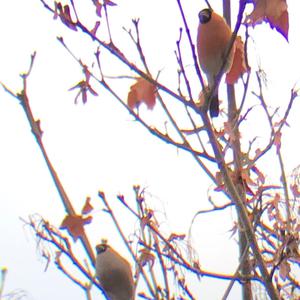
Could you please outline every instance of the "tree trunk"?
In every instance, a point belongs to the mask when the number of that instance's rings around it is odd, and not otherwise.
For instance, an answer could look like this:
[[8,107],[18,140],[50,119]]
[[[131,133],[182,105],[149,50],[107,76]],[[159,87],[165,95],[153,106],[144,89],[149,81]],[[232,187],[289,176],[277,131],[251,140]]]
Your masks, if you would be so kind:
[[[237,183],[237,189],[240,195],[240,198],[246,202],[246,193],[241,178],[242,180],[241,172],[243,167],[241,157],[241,147],[239,137],[239,130],[238,126],[234,126],[232,134],[235,137],[231,145],[233,153],[234,165],[235,182]],[[240,273],[246,276],[251,274],[251,266],[249,260],[249,250],[247,238],[243,229],[243,223],[239,217],[239,213],[237,210],[238,219],[239,241]],[[237,110],[234,87],[233,85],[227,85],[228,111],[228,118],[229,124],[236,124]],[[251,281],[245,281],[242,286],[242,300],[252,300],[252,296]],[[229,25],[231,25],[231,5],[230,0],[223,0],[223,14],[225,18]]]

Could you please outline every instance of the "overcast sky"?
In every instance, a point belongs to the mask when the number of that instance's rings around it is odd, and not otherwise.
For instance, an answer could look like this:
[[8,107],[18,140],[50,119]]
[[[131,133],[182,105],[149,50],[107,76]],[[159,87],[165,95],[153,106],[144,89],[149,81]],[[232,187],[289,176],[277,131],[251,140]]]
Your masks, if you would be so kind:
[[[97,196],[98,189],[104,190],[112,201],[120,192],[133,201],[132,185],[137,184],[147,188],[149,199],[158,210],[165,212],[168,223],[164,226],[172,232],[186,233],[191,219],[197,210],[207,206],[207,191],[212,188],[212,184],[189,155],[159,141],[136,123],[121,106],[103,91],[97,90],[99,97],[90,99],[86,105],[74,105],[75,93],[67,90],[83,78],[81,69],[58,42],[55,36],[63,36],[77,55],[91,63],[92,59],[93,45],[88,39],[69,31],[46,11],[38,0],[23,0],[7,1],[1,0],[0,5],[0,31],[1,35],[0,80],[15,91],[22,88],[20,74],[28,69],[31,53],[37,52],[35,64],[29,80],[28,91],[33,112],[36,118],[41,120],[44,144],[68,194],[79,212],[87,195],[91,196],[93,202],[98,209],[95,213],[95,222],[88,232],[94,245],[104,236],[125,256],[129,257],[107,216],[101,212]],[[62,299],[84,300],[84,294],[51,264],[45,273],[46,262],[41,258],[33,235],[19,218],[25,219],[32,214],[40,214],[58,227],[64,216],[64,211],[42,156],[31,132],[23,111],[17,100],[0,89],[0,210],[1,214],[0,225],[1,244],[0,251],[0,266],[8,269],[4,293],[23,289],[29,299],[43,300]],[[126,36],[120,26],[131,27],[131,18],[140,17],[144,46],[154,70],[162,70],[162,80],[175,80],[175,73],[169,74],[168,70],[174,68],[176,40],[181,23],[175,1],[152,1],[116,0],[118,7],[112,8],[112,28],[123,46],[126,42]],[[267,24],[250,32],[253,39],[251,60],[254,71],[259,61],[268,76],[267,95],[271,105],[275,107],[287,103],[291,88],[295,85],[299,87],[300,69],[299,1],[289,1],[290,25],[289,45],[276,31],[271,31]],[[236,249],[233,241],[228,243],[234,212],[224,215],[215,212],[215,221],[203,217],[196,222],[193,232],[193,240],[203,266],[223,272],[234,272],[236,265]],[[299,153],[295,140],[299,131],[299,105],[297,100],[289,121],[291,128],[284,130],[283,149],[288,173],[299,164]],[[194,38],[196,34],[198,11],[204,7],[204,1],[184,1]],[[219,299],[227,286],[218,283],[218,290],[213,283],[203,279],[201,289],[203,299]],[[141,108],[145,118],[154,124],[159,121],[159,115]],[[130,82],[120,86],[120,94],[126,95]],[[259,122],[255,120],[251,127],[254,133],[260,132]],[[125,224],[128,235],[134,228],[134,224]],[[237,299],[238,289],[228,299]],[[123,211],[117,207],[121,217]],[[221,12],[219,5],[216,10]]]

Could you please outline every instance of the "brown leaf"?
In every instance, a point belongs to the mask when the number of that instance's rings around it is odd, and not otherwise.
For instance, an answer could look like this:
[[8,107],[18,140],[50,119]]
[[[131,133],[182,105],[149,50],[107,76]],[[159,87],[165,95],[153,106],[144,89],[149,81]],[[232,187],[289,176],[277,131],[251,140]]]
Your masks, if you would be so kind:
[[271,202],[274,208],[276,208],[277,211],[281,200],[281,198],[280,194],[276,193],[275,196]]
[[245,58],[244,44],[240,36],[239,35],[236,39],[235,44],[235,48],[234,57],[231,69],[230,70],[226,75],[226,83],[228,84],[232,84],[236,83],[239,78],[245,73],[249,71],[247,67],[246,61]]
[[84,225],[91,223],[92,219],[92,217],[90,216],[85,218],[80,215],[67,215],[62,222],[60,229],[66,229],[70,235],[71,235],[75,242],[79,237],[81,237],[83,235],[84,231]]
[[197,102],[196,100],[196,105],[200,107],[203,106],[206,102],[206,97],[209,95],[210,91],[210,90],[208,86],[209,85],[205,85],[203,91],[202,89],[200,93],[199,94]]
[[286,40],[288,40],[289,22],[289,17],[287,9],[287,5],[286,0],[252,0],[253,4],[254,4],[254,8],[251,14],[246,18],[246,22],[250,25],[254,26],[261,23],[262,21],[266,21],[270,24],[271,28],[274,28],[285,37]]
[[72,19],[69,5],[64,5],[64,7],[62,7],[61,3],[59,3],[55,2],[55,6],[54,19],[57,19],[57,16],[59,16],[63,24],[64,24],[69,28],[75,31],[77,31],[76,22],[75,23]]
[[55,8],[54,6],[54,15],[53,17],[55,21],[57,18],[58,18],[60,10],[61,12],[62,10],[62,6],[60,2],[59,3],[55,1],[54,4]]
[[254,160],[259,156],[261,155],[262,151],[261,149],[257,148],[255,151],[255,155]]
[[146,214],[148,215],[146,215],[141,218],[141,222],[142,228],[145,228],[146,225],[150,224],[151,220],[153,216],[153,212],[151,211],[150,211]]
[[257,185],[255,181],[253,180],[252,179],[250,175],[250,173],[248,169],[243,169],[241,172],[241,176],[244,182],[248,184],[246,185],[250,185],[255,186]]
[[299,188],[297,184],[294,184],[290,185],[290,188],[294,196],[294,197],[298,197],[300,196],[300,192]]
[[155,257],[148,249],[144,248],[139,251],[141,253],[138,259],[138,262],[143,266],[145,266],[148,262],[149,264],[151,269],[153,266],[155,261]]
[[216,172],[215,178],[216,180],[217,185],[215,189],[214,187],[214,191],[218,192],[226,190],[225,189],[225,187],[222,173],[220,172]]
[[99,15],[100,19],[102,15],[101,12],[102,14],[102,9],[103,5],[97,0],[93,0],[93,2],[96,8],[96,13],[98,17]]
[[252,166],[251,169],[258,177],[258,179],[261,183],[265,183],[265,177],[263,173],[255,166]]
[[91,31],[92,35],[95,36],[96,36],[97,31],[100,25],[100,21],[97,21],[94,26],[94,27]]
[[131,86],[128,94],[128,98],[127,101],[128,105],[131,109],[138,108],[141,103],[144,103],[147,107],[147,108],[152,110],[154,107],[156,103],[156,87],[144,78],[141,77],[137,79],[136,83]]
[[104,0],[104,5],[112,6],[116,6],[117,4],[110,0]]
[[81,211],[83,215],[90,213],[94,208],[93,207],[90,202],[92,200],[90,199],[92,198],[88,197],[87,196],[86,201],[82,209],[82,211]]
[[177,234],[173,233],[169,236],[168,241],[170,242],[176,240],[184,240],[186,236],[185,234]]
[[291,270],[289,263],[286,259],[281,262],[279,270],[279,274],[282,280],[284,281],[288,278],[287,277]]
[[277,154],[279,153],[281,146],[281,137],[282,135],[280,131],[276,131],[274,137],[274,145],[276,146],[276,150]]

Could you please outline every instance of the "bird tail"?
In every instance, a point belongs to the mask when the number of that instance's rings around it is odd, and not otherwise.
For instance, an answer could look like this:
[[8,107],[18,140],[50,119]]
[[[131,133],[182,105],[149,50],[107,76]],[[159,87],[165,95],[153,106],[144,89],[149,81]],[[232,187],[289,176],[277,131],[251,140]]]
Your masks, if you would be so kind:
[[218,117],[219,113],[219,101],[218,94],[217,92],[213,94],[210,102],[210,108],[209,106],[210,115],[213,119],[213,117]]

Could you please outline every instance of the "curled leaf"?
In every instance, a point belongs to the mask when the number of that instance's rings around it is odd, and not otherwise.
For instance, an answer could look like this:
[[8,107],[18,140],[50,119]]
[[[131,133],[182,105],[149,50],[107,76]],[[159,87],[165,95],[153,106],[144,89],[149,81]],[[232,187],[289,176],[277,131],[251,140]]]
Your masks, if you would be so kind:
[[154,264],[155,260],[155,256],[150,252],[151,251],[145,248],[144,248],[139,251],[141,253],[138,259],[139,262],[141,266],[145,266],[147,263],[151,266],[149,267],[152,268]]
[[64,24],[69,28],[75,31],[77,31],[76,22],[75,23],[72,19],[69,5],[67,5],[61,6],[63,5],[59,2],[55,2],[55,6],[54,17],[55,20],[59,16],[63,24]]
[[246,19],[246,23],[253,26],[259,24],[264,21],[268,22],[272,28],[274,28],[285,37],[286,40],[288,40],[289,22],[289,17],[288,13],[286,0],[252,0],[253,4],[254,4],[254,8],[252,12]]

